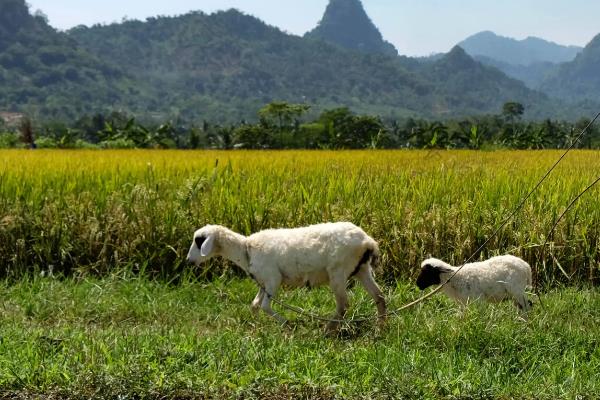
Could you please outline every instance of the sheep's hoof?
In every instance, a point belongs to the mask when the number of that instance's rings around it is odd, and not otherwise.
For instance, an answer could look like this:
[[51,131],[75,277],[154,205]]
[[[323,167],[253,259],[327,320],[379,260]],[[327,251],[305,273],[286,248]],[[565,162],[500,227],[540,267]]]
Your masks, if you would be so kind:
[[295,326],[296,325],[292,324],[293,323],[287,320],[281,323],[280,322],[280,327],[285,330],[294,330]]
[[253,314],[258,314],[258,313],[260,309],[260,307],[258,306],[252,305],[251,304],[250,309]]
[[289,321],[285,320],[283,321],[278,321],[278,325],[280,329],[284,331],[293,330],[293,326]]
[[340,328],[340,322],[338,321],[331,321],[327,323],[326,328],[325,330],[327,334],[336,334],[339,332]]

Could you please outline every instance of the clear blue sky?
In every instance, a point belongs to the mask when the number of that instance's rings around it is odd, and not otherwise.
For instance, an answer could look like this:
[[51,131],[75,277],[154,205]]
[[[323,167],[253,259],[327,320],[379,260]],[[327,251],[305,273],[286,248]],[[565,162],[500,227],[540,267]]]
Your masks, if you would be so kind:
[[[386,39],[394,44],[402,55],[426,55],[437,52],[446,52],[455,44],[470,35],[483,30],[491,30],[501,35],[520,39],[530,36],[536,36],[562,44],[584,45],[600,32],[600,1],[596,0],[363,0],[365,8]],[[237,8],[287,32],[300,35],[314,27],[322,15],[329,0],[94,0],[28,0],[32,10],[40,10],[48,16],[51,25],[60,29],[66,29],[81,24],[120,22],[124,17],[142,20],[149,16],[162,15],[177,15],[193,10],[209,12],[222,9]]]

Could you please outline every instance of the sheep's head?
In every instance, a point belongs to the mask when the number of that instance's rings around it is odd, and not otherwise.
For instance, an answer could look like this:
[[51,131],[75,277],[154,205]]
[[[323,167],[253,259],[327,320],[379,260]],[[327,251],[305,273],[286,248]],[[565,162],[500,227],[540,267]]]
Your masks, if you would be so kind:
[[215,246],[218,234],[218,227],[213,225],[206,225],[194,233],[193,241],[187,256],[187,262],[195,264],[200,264],[215,255]]
[[444,262],[436,259],[429,259],[424,261],[421,265],[421,270],[419,275],[417,278],[416,283],[420,290],[423,290],[430,286],[435,285],[441,284],[441,279],[440,275],[443,273],[453,272]]

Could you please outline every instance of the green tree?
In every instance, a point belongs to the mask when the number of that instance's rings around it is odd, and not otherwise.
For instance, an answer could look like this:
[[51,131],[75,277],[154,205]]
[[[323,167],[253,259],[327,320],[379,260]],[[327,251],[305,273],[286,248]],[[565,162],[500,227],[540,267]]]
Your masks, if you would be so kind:
[[503,106],[502,110],[502,114],[506,119],[508,121],[512,123],[521,118],[524,113],[524,107],[521,103],[515,102],[506,102]]
[[483,137],[482,130],[479,125],[477,125],[473,124],[470,128],[468,138],[468,148],[478,150],[481,146],[483,142]]
[[310,106],[305,104],[290,104],[286,102],[271,102],[259,110],[259,116],[262,120],[272,124],[274,122],[280,131],[291,128],[294,122],[298,120],[305,113],[310,109]]
[[273,147],[273,137],[269,128],[259,125],[243,125],[235,129],[234,134],[234,140],[237,147],[249,149],[264,149]]
[[234,145],[234,127],[216,127],[209,133],[208,138],[210,145],[214,148],[227,150],[228,149],[232,149]]
[[328,147],[343,149],[355,149],[377,147],[384,141],[384,138],[388,133],[386,128],[378,117],[368,116],[355,116],[347,107],[325,110],[317,120],[325,127]]

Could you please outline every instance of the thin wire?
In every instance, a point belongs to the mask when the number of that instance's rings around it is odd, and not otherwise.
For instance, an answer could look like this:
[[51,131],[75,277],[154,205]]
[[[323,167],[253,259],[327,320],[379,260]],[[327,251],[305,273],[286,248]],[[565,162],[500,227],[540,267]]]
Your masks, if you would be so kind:
[[583,195],[594,187],[600,180],[600,175],[595,181],[588,186],[577,196],[572,200],[563,212],[556,221],[548,233],[544,242],[542,246],[542,259],[544,258],[545,254],[546,245],[553,235],[554,231],[562,219],[567,213]]
[[[448,279],[429,293],[399,308],[387,312],[383,315],[378,316],[364,317],[347,320],[326,318],[306,311],[298,307],[291,306],[271,296],[265,291],[271,300],[275,303],[288,310],[298,314],[322,321],[339,323],[342,322],[362,322],[374,319],[395,315],[422,302],[437,293],[456,276],[461,269],[478,255],[487,245],[507,224],[523,207],[527,201],[539,188],[562,161],[581,139],[600,116],[600,111],[587,125],[578,136],[574,139],[566,150],[539,181],[529,193],[525,196],[511,213],[502,223],[475,251],[462,265],[453,272]],[[577,196],[557,221],[550,232],[554,232],[553,231],[560,220],[577,200],[600,180],[600,178]],[[265,289],[257,282],[258,286]]]

